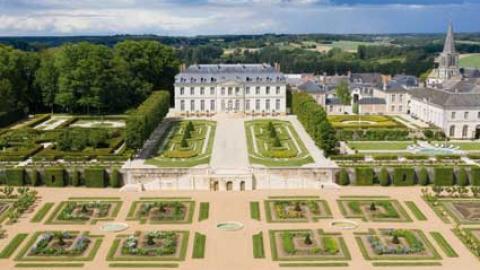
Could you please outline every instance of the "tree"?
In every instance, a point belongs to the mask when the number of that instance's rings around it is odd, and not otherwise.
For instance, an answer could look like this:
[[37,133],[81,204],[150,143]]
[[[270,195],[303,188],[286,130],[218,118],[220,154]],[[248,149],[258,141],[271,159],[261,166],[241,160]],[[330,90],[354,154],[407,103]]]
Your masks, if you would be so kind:
[[342,168],[339,173],[338,176],[338,184],[344,186],[349,185],[350,183],[349,175],[347,170],[344,168]]
[[276,136],[273,141],[273,146],[276,147],[281,147],[282,145],[280,140],[278,136]]
[[351,97],[348,82],[346,81],[341,81],[339,85],[336,88],[336,97],[339,98],[340,102],[344,105],[350,105],[351,103]]
[[376,211],[377,210],[376,206],[374,202],[372,202],[369,208],[371,212],[372,211]]
[[424,167],[423,167],[419,170],[418,175],[418,180],[419,184],[423,186],[427,186],[429,183],[429,178],[427,169]]
[[395,234],[392,239],[392,243],[396,245],[400,244],[400,241],[398,235]]
[[54,110],[55,98],[58,92],[58,81],[59,73],[55,64],[55,51],[51,50],[47,50],[42,52],[40,56],[41,61],[40,66],[35,75],[35,85],[40,89],[42,97],[43,104],[49,107],[52,113]]
[[310,234],[306,234],[305,236],[304,243],[306,245],[312,245],[313,243],[311,239],[311,238]]

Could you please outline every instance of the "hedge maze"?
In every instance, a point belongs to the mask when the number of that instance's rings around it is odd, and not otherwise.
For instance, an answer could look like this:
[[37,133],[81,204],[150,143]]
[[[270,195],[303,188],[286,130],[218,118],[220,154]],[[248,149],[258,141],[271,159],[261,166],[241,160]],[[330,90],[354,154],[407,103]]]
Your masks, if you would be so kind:
[[271,167],[286,166],[300,166],[314,162],[305,146],[299,137],[291,123],[287,121],[271,120],[255,120],[245,122],[245,126],[249,159],[251,163],[263,165]]
[[349,218],[358,218],[368,222],[412,222],[412,220],[398,201],[389,199],[374,199],[357,197],[359,198],[343,199],[338,200],[339,207],[344,217]]
[[189,167],[209,163],[212,151],[216,125],[214,121],[204,121],[197,120],[193,121],[176,121],[171,124],[163,138],[160,140],[157,152],[157,156],[147,161],[147,163],[161,167]]

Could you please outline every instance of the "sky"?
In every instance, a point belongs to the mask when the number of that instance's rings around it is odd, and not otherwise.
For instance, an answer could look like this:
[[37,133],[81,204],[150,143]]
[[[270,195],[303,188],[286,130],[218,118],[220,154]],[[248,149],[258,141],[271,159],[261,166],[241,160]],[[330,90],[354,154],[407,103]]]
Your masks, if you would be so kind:
[[279,34],[318,33],[333,33],[338,34],[361,33],[379,34],[388,33],[431,33],[445,32],[449,20],[453,21],[457,32],[480,32],[480,0],[0,0],[0,36],[86,35],[141,34],[184,36],[227,34],[252,34],[275,33]]

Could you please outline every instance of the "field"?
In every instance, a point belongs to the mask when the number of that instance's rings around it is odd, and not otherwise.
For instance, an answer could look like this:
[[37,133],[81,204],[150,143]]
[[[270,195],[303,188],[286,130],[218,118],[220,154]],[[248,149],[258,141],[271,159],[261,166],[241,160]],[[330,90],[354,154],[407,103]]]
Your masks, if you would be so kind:
[[301,166],[313,162],[312,158],[290,122],[274,120],[257,120],[245,122],[245,127],[247,139],[248,150],[250,163],[265,165],[269,167],[292,166]]
[[209,121],[176,121],[169,127],[166,133],[160,141],[157,152],[157,156],[147,161],[147,164],[155,165],[161,167],[190,167],[203,164],[208,164],[210,161],[214,139],[216,126],[215,122]]
[[334,128],[341,129],[346,128],[353,129],[357,128],[364,129],[382,129],[399,128],[403,129],[406,128],[404,125],[396,121],[392,118],[388,116],[374,115],[329,115],[328,118],[332,124]]
[[460,66],[464,68],[480,68],[480,54],[465,54],[460,56]]

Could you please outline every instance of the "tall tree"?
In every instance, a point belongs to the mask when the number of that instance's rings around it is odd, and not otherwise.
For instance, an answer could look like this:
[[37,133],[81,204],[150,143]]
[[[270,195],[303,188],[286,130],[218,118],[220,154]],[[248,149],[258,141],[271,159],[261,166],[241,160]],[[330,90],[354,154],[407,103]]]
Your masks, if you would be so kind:
[[43,104],[48,107],[49,107],[52,113],[54,112],[55,97],[58,92],[58,81],[59,73],[55,65],[55,54],[56,50],[44,50],[40,55],[41,62],[40,66],[35,75],[35,85],[40,89],[42,97]]
[[336,95],[338,99],[339,97],[340,102],[344,105],[350,105],[351,103],[351,96],[350,94],[348,82],[344,81],[341,81],[339,85],[336,88]]

